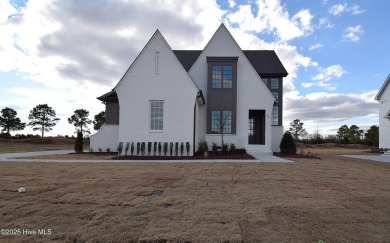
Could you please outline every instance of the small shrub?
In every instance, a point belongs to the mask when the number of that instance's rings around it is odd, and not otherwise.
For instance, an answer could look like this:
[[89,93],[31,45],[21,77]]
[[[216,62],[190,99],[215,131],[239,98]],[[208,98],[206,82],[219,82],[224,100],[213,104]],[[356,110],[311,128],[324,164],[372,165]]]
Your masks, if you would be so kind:
[[180,144],[180,150],[181,156],[183,156],[184,150],[184,144],[182,141]]
[[228,144],[224,143],[223,145],[222,143],[222,153],[226,154],[228,151]]
[[290,132],[288,131],[286,131],[283,136],[280,145],[280,149],[282,153],[291,154],[295,154],[296,152],[296,145],[294,140]]
[[170,142],[170,156],[174,155],[173,154],[173,144],[174,146],[173,142]]
[[142,143],[138,142],[137,143],[137,149],[136,147],[137,151],[137,155],[138,157],[141,149],[141,145],[140,144]]
[[83,134],[80,132],[78,132],[77,135],[77,137],[75,141],[74,149],[76,153],[82,153],[83,151]]
[[127,156],[130,145],[129,141],[128,143],[127,141],[125,148],[125,156]]
[[157,142],[154,142],[153,146],[154,156],[156,156],[157,146]]
[[207,152],[208,152],[208,146],[207,141],[200,141],[198,144],[198,151],[202,153]]
[[108,146],[106,149],[107,154],[108,153],[112,152],[111,151],[111,150]]
[[152,155],[151,154],[152,144],[152,142],[149,142],[147,143],[148,145],[148,156]]
[[98,150],[100,152],[102,152],[103,151],[101,147],[99,147]]
[[167,156],[168,146],[168,142],[164,142],[163,147],[164,156]]
[[234,143],[231,143],[230,146],[229,152],[232,153],[234,153],[236,149],[236,147]]
[[161,156],[162,146],[161,142],[158,143],[158,148],[159,156]]
[[187,156],[189,156],[190,148],[190,143],[188,142],[186,142],[186,148]]
[[145,154],[145,144],[146,146],[145,142],[141,142],[141,155],[144,156]]
[[212,145],[212,150],[215,154],[218,150],[218,146],[217,143],[213,142]]
[[118,146],[117,147],[118,156],[122,156],[121,155],[123,148],[123,142],[119,142]]
[[134,141],[133,143],[132,141],[130,150],[131,152],[131,156],[133,156],[134,148]]
[[175,155],[178,156],[179,144],[178,142],[175,142]]
[[89,148],[89,152],[92,153],[93,153],[93,148]]

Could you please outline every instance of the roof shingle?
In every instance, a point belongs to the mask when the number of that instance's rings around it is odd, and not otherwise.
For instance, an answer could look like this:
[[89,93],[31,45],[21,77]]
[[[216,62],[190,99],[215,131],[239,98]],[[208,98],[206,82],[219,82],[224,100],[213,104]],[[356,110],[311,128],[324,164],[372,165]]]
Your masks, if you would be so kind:
[[[288,74],[286,70],[277,55],[274,50],[243,50],[243,52],[252,65],[258,73],[262,76],[281,76],[286,77]],[[201,53],[201,50],[172,50],[184,68],[188,72],[194,63]]]

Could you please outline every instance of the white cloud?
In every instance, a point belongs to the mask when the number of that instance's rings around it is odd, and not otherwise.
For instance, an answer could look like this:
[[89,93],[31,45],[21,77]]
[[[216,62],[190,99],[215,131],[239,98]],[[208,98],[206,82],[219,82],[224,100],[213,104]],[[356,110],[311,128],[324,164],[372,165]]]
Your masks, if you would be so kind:
[[234,0],[228,0],[229,6],[231,8],[233,8],[236,4]]
[[304,88],[309,88],[313,86],[314,84],[315,83],[304,82],[300,84],[302,85],[301,86]]
[[356,15],[361,14],[365,12],[365,10],[360,8],[361,7],[357,5],[353,5],[350,9],[349,7],[349,11],[351,12],[351,15]]
[[324,45],[320,43],[315,43],[317,44],[311,45],[309,46],[308,50],[312,50],[319,49],[324,47]]
[[241,5],[238,11],[228,14],[227,18],[230,24],[238,24],[242,30],[246,31],[259,33],[263,31],[272,33],[282,41],[286,41],[310,34],[313,31],[312,22],[313,17],[308,9],[301,10],[291,18],[288,12],[281,3],[280,0],[260,0],[257,2],[258,8],[258,12],[255,17],[252,13],[250,5]]
[[14,8],[9,1],[5,0],[0,0],[0,24],[6,23],[8,21],[9,17],[13,15],[18,13],[17,9]]
[[345,3],[341,4],[337,4],[330,7],[329,12],[331,14],[336,16],[340,15],[347,10],[347,4]]
[[327,81],[334,78],[339,78],[343,76],[343,75],[347,73],[340,65],[333,65],[323,69],[321,69],[319,74],[312,78],[315,80]]
[[298,95],[296,96],[289,96],[285,97],[284,104],[286,109],[284,114],[285,120],[290,122],[295,119],[299,119],[305,123],[316,125],[320,124],[322,125],[329,124],[333,122],[344,122],[356,118],[368,118],[377,117],[378,111],[377,103],[374,99],[377,89],[369,92],[359,94],[345,93],[334,93],[332,94],[324,92],[313,93],[303,96]]
[[349,40],[355,42],[359,41],[364,32],[364,31],[361,26],[362,25],[359,25],[355,26],[351,26],[347,28],[346,27],[345,34],[343,36],[344,39]]
[[256,17],[252,14],[252,10],[250,5],[241,5],[236,12],[234,12],[230,14],[228,14],[227,19],[228,19],[230,23],[234,23],[240,26],[240,29],[249,32],[255,32],[259,33],[266,29],[266,23],[261,21],[258,17]]
[[338,4],[331,6],[329,10],[327,11],[331,14],[335,16],[339,16],[344,13],[347,12],[351,13],[351,15],[357,15],[362,13],[366,11],[365,10],[360,8],[360,6],[356,4],[350,7],[349,8],[347,3],[342,3],[344,4]]
[[335,25],[330,21],[326,18],[320,18],[318,24],[317,28],[326,28],[333,29]]

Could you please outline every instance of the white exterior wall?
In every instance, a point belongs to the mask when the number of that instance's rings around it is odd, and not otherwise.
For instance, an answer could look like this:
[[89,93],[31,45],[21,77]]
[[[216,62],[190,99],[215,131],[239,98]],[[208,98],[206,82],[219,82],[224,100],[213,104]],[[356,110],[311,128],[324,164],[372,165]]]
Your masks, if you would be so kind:
[[[228,31],[222,24],[192,67],[189,72],[190,75],[197,85],[203,92],[207,104],[207,56],[238,56],[237,69],[237,103],[236,126],[236,135],[228,135],[224,137],[224,141],[231,143],[235,143],[237,148],[248,148],[248,130],[249,110],[265,110],[265,145],[250,145],[251,149],[266,151],[271,151],[271,115],[274,98],[269,90],[263,82],[244,54]],[[206,135],[207,121],[207,108],[202,106],[198,114],[199,120],[198,138],[202,138],[202,133],[206,134],[205,139],[210,145],[213,142],[221,143],[220,135]]]
[[386,89],[383,92],[380,97],[379,102],[379,147],[382,148],[386,148],[390,149],[390,120],[383,117],[389,112],[390,108],[390,85],[387,85]]
[[272,131],[271,129],[272,135],[272,144],[271,148],[273,152],[280,152],[280,143],[283,136],[284,127],[282,126],[272,126]]
[[[161,34],[157,31],[130,68],[115,89],[117,93],[120,105],[119,132],[119,142],[190,142],[191,146],[191,155],[193,148],[194,108],[198,90],[186,71],[179,62],[169,46],[164,39]],[[160,100],[164,101],[163,114],[163,131],[150,131],[150,100]],[[156,52],[159,52],[158,70],[158,74],[156,74]]]
[[108,148],[110,148],[113,153],[117,150],[119,133],[119,125],[115,125],[103,124],[99,131],[96,133],[90,136],[90,148],[95,152],[96,152],[101,148],[104,152]]

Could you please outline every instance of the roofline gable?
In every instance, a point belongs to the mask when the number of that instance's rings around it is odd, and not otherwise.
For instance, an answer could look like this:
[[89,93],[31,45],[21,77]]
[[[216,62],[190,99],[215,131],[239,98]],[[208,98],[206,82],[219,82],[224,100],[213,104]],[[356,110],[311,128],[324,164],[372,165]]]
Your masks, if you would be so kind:
[[387,87],[390,82],[390,74],[389,74],[386,79],[379,91],[375,98],[375,100],[379,100],[380,98],[380,97]]
[[274,96],[271,91],[270,91],[266,85],[262,80],[259,74],[256,70],[243,51],[230,32],[224,24],[225,23],[221,23],[220,25],[211,38],[201,52],[197,59],[191,67],[189,71],[187,72],[189,73],[195,65],[199,60],[199,59],[208,47],[215,36],[220,30],[222,28],[226,31],[233,42],[237,47],[241,53],[243,57],[242,59],[247,62],[255,74],[259,78],[259,82],[268,92],[274,101],[276,100]]
[[200,90],[194,81],[188,73],[180,62],[177,57],[174,53],[172,49],[164,37],[158,29],[157,29],[149,40],[138,55],[137,56],[129,67],[116,85],[113,89],[113,91],[117,91],[116,90],[122,82],[123,80],[127,75],[138,60],[152,41],[158,35],[160,35],[162,38],[164,42],[168,47],[172,53],[177,63],[181,67],[188,77],[191,80],[194,87],[197,91],[201,91]]

